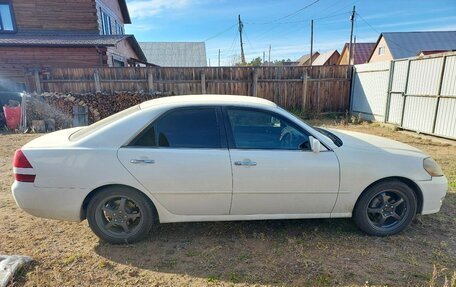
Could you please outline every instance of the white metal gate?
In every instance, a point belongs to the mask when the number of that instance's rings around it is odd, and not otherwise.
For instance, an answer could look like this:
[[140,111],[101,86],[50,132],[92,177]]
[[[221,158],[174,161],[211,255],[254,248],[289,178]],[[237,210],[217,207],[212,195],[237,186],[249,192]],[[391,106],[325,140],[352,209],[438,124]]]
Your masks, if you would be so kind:
[[383,62],[359,65],[355,65],[351,98],[352,99],[351,112],[355,114],[360,114],[367,119],[386,122],[398,125],[404,129],[456,139],[456,52],[437,55],[396,60],[391,62]]

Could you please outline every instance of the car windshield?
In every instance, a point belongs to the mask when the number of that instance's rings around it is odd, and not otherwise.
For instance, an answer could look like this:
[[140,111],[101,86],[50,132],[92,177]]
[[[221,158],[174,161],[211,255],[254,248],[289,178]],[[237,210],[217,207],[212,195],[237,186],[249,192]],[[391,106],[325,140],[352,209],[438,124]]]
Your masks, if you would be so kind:
[[315,130],[319,132],[330,139],[330,140],[334,142],[335,145],[339,147],[343,145],[343,141],[338,137],[334,134],[327,130],[320,127],[311,127]]
[[140,110],[140,106],[136,104],[136,106],[131,107],[122,111],[105,118],[88,126],[81,129],[70,135],[69,140],[72,141],[76,141],[81,139],[108,125],[120,119],[136,112]]
[[[289,114],[293,115],[296,118],[303,122],[308,126],[317,132],[321,134],[332,141],[337,147],[339,147],[343,145],[343,141],[338,137],[334,134],[327,130],[320,127],[318,127],[312,126],[307,123],[301,118],[292,113]],[[283,109],[279,107],[279,109],[286,111],[286,110]]]

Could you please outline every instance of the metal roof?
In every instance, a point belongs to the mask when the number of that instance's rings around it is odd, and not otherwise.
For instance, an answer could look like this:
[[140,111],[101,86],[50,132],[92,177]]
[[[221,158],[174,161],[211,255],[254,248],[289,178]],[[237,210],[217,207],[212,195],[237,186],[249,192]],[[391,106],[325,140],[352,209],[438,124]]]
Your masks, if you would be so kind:
[[325,53],[322,53],[313,61],[312,65],[323,65],[330,59],[332,55],[336,53],[339,54],[337,50],[332,50]]
[[205,42],[140,42],[139,44],[143,51],[147,59],[147,62],[164,67],[207,67]]
[[426,32],[386,32],[381,34],[377,42],[377,45],[382,36],[383,36],[394,59],[413,57],[420,53],[421,51],[442,50],[456,50],[456,31],[428,31]]
[[[353,47],[354,63],[355,65],[360,64],[366,63],[368,62],[373,50],[375,49],[376,43],[353,43]],[[349,43],[345,43],[344,47],[342,51],[341,55],[343,55],[346,50],[348,54]],[[339,63],[341,62],[342,58],[342,57],[339,59]]]
[[104,46],[114,46],[122,40],[127,40],[135,52],[138,56],[139,60],[146,61],[146,58],[141,49],[138,43],[133,35],[100,35],[92,33],[91,34],[71,33],[72,34],[59,32],[51,33],[23,32],[25,33],[5,34],[0,34],[0,46],[13,46],[17,47],[30,46],[40,46],[63,47],[81,47]]
[[[310,57],[310,53],[308,54],[306,54],[302,56],[298,59],[297,60],[297,65],[301,65],[300,66],[304,65],[309,61]],[[313,58],[316,59],[320,54],[319,52],[313,52]]]

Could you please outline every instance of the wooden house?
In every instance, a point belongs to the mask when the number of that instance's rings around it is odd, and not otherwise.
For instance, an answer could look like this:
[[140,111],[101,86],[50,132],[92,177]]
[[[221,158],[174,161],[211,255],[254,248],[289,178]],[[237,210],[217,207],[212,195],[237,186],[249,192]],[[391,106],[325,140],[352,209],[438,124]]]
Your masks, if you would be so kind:
[[[375,43],[353,43],[352,52],[353,56],[352,57],[352,63],[350,63],[355,65],[367,63],[372,52],[375,47]],[[345,43],[338,62],[338,65],[349,65],[349,43]]]
[[0,0],[0,86],[5,86],[23,83],[24,74],[29,70],[57,67],[96,67],[136,65],[138,63],[146,63],[146,59],[138,43],[133,35],[124,35],[124,25],[132,23],[130,17],[125,0],[77,0],[71,1],[49,0],[32,1],[28,0]]

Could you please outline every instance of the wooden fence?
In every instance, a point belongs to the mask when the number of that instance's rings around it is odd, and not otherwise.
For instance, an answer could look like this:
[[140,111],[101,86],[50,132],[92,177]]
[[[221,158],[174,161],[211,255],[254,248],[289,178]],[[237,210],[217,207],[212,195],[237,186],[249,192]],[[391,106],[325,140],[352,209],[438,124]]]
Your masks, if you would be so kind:
[[158,93],[163,92],[177,95],[194,94],[226,94],[255,96],[270,100],[285,108],[295,108],[310,112],[345,112],[348,108],[351,78],[351,66],[315,66],[311,67],[297,66],[273,66],[271,67],[213,67],[191,68],[150,67],[146,68],[57,68],[29,74],[27,78],[28,90],[40,93],[44,92],[65,93],[91,93],[98,92],[110,94],[121,91],[152,93]]

